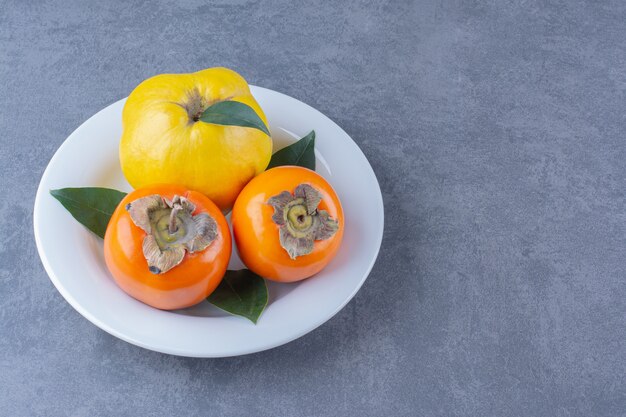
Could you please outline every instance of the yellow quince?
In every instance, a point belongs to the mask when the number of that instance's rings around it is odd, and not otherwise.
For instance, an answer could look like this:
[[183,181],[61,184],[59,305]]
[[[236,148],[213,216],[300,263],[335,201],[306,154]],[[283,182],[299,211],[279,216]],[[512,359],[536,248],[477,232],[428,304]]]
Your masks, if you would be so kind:
[[119,150],[122,171],[130,184],[136,188],[159,183],[178,184],[205,194],[224,211],[229,210],[243,187],[255,176],[265,170],[270,160],[272,151],[272,141],[270,136],[257,128],[246,127],[242,124],[238,125],[220,124],[202,121],[203,113],[211,106],[225,102],[236,102],[246,104],[267,127],[267,120],[262,110],[252,95],[245,79],[235,72],[226,68],[210,68],[195,73],[183,74],[162,74],[147,79],[134,89],[126,101],[123,111],[123,130]]

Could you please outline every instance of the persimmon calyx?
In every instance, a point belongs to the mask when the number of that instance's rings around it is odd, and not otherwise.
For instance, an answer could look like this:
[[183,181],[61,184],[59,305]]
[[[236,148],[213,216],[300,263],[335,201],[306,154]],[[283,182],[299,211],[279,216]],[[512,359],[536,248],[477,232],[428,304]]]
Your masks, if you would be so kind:
[[308,184],[299,184],[292,195],[288,190],[272,197],[266,202],[274,208],[272,220],[279,228],[279,238],[281,246],[285,249],[291,259],[312,253],[314,246],[314,241],[327,239],[333,236],[338,229],[338,221],[330,217],[328,212],[317,208],[322,198],[320,192]]
[[192,253],[201,251],[208,247],[217,237],[217,223],[208,213],[201,213],[194,215],[195,205],[184,197],[176,196],[171,200],[156,194],[136,199],[125,206],[134,224],[144,230],[146,234],[142,243],[142,250],[150,271],[155,274],[165,273],[182,262],[186,252]]

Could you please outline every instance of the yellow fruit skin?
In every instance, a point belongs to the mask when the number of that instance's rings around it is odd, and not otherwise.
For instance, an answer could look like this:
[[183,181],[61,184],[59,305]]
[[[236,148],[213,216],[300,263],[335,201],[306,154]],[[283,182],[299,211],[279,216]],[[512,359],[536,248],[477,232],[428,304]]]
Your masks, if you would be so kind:
[[267,118],[251,94],[246,80],[235,72],[226,68],[210,68],[195,73],[185,74],[164,74],[155,76],[144,81],[130,94],[123,110],[123,130],[119,151],[122,170],[129,183],[136,188],[158,183],[178,184],[205,194],[224,211],[229,210],[243,187],[255,176],[265,170],[272,155],[272,139],[255,128],[217,125],[193,120],[189,113],[190,108],[201,111],[217,101],[230,100],[241,102],[251,106],[267,126]]

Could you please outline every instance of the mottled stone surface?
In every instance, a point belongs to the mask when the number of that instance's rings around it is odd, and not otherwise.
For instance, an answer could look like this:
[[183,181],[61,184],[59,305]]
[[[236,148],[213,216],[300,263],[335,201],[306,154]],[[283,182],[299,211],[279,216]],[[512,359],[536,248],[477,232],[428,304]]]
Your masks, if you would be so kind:
[[[622,1],[455,1],[381,2],[372,0],[339,2],[301,1],[140,2],[0,1],[0,178],[4,198],[0,202],[0,412],[5,416],[193,415],[240,416],[616,416],[626,414],[626,4]],[[385,199],[386,227],[380,258],[362,290],[335,318],[305,337],[276,349],[239,358],[203,360],[174,357],[143,350],[108,335],[85,320],[55,290],[39,261],[32,232],[32,210],[36,187],[49,159],[67,136],[90,115],[127,94],[140,80],[159,72],[185,72],[217,65],[233,67],[255,84],[275,89],[311,104],[339,123],[361,147],[377,173]]]

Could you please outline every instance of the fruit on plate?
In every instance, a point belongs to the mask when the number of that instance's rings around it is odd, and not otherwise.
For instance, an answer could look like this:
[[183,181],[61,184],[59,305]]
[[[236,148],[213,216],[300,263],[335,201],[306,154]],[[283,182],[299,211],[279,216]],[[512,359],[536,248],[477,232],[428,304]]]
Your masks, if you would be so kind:
[[[178,184],[205,194],[224,211],[229,210],[243,187],[256,175],[264,171],[270,161],[272,150],[272,140],[268,134],[257,128],[242,126],[251,117],[260,120],[267,126],[266,117],[251,93],[247,82],[237,73],[226,68],[210,68],[195,73],[183,74],[164,74],[151,77],[137,86],[129,96],[123,110],[123,129],[119,150],[122,171],[130,184],[135,188],[158,183]],[[219,106],[210,123],[200,119],[209,107],[221,104],[234,104],[236,108],[242,102],[248,113],[238,114],[242,122],[237,126],[225,120],[232,117],[232,106]]]
[[251,180],[236,199],[232,214],[233,232],[239,255],[246,266],[255,273],[269,279],[282,282],[291,282],[308,278],[323,269],[337,253],[342,239],[344,227],[343,210],[336,193],[325,179],[313,171],[305,168],[293,166],[284,166],[270,169]]
[[212,293],[222,280],[230,258],[232,242],[228,224],[221,211],[210,199],[200,193],[181,186],[167,185],[154,185],[135,190],[127,195],[116,208],[108,224],[104,239],[105,262],[116,282],[126,293],[139,300],[156,308],[168,310],[189,307],[203,300]]

